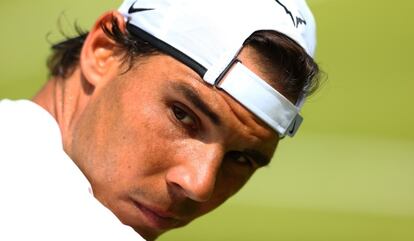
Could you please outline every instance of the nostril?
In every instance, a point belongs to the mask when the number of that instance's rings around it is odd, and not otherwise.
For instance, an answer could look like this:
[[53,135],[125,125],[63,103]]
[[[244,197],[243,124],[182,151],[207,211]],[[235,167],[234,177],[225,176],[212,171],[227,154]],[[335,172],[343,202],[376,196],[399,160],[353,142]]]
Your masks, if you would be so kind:
[[175,183],[167,182],[167,190],[170,196],[173,200],[177,201],[185,199],[189,198],[188,197],[186,193],[182,187],[179,184]]

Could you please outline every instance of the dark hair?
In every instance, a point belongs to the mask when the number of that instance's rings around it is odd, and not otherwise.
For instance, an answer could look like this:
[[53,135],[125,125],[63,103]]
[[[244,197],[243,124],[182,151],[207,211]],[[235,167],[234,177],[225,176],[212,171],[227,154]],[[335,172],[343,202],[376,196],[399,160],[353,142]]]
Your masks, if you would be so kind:
[[[57,77],[66,78],[72,74],[79,60],[80,54],[85,40],[89,33],[82,31],[79,27],[74,26],[78,36],[74,37],[70,37],[63,35],[67,38],[63,41],[52,45],[52,53],[49,57],[47,63],[50,76]],[[128,63],[128,69],[132,68],[135,58],[147,56],[161,53],[157,49],[147,42],[132,36],[126,32],[121,31],[119,24],[114,16],[111,20],[111,28],[101,23],[101,27],[105,34],[113,40],[117,45],[117,49],[116,53],[121,55],[124,63]]]
[[272,79],[278,80],[274,83],[269,83],[274,87],[280,90],[284,95],[286,97],[292,101],[297,99],[301,94],[308,96],[315,92],[320,84],[319,79],[320,71],[318,66],[314,61],[312,57],[307,54],[305,50],[288,37],[275,31],[263,30],[254,33],[245,41],[244,45],[253,47],[260,55],[260,59],[256,60],[260,63],[260,66],[265,66],[261,70],[265,72]]
[[[266,71],[272,78],[277,80],[273,85],[283,89],[280,90],[289,100],[296,100],[302,94],[309,95],[313,93],[319,85],[319,70],[318,66],[314,61],[301,47],[288,37],[275,31],[263,31],[254,32],[245,42],[245,46],[250,46],[259,52],[261,57],[260,64],[266,67]],[[101,27],[107,36],[113,40],[116,44],[117,48],[116,54],[121,55],[123,62],[128,65],[128,70],[133,66],[137,58],[160,54],[161,52],[149,43],[126,32],[121,31],[119,24],[114,16],[111,21],[110,29],[107,25],[102,24]],[[84,42],[88,34],[87,32],[83,32],[77,27],[78,36],[74,37],[68,37],[62,42],[52,45],[52,53],[48,60],[48,66],[51,76],[65,78],[72,74],[79,60],[80,53]]]

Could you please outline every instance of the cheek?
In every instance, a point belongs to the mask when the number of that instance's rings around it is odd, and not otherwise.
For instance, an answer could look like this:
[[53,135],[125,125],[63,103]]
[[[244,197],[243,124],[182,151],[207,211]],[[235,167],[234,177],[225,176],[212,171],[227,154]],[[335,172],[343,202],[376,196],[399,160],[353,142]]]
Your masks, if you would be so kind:
[[[113,139],[110,148],[114,150],[112,155],[119,157],[120,165],[127,166],[131,176],[143,176],[147,177],[151,175],[162,175],[173,163],[174,156],[178,147],[181,143],[168,116],[168,109],[162,103],[151,101],[148,97],[146,102],[138,105],[124,104],[121,112],[118,116],[118,120],[111,126],[111,130],[107,133],[116,133],[109,139]],[[139,99],[133,103],[140,103]]]
[[122,88],[116,88],[112,87],[108,94],[104,89],[100,96],[90,102],[80,118],[74,130],[74,137],[72,143],[72,157],[78,161],[80,167],[91,182],[95,189],[101,187],[114,192],[118,189],[117,192],[127,188],[138,181],[136,179],[142,176],[153,174],[159,171],[163,159],[159,149],[160,146],[166,147],[166,140],[160,137],[160,133],[159,128],[163,126],[159,121],[161,114],[159,110],[142,100],[143,97],[139,95],[129,96],[126,94],[122,94]]
[[239,171],[235,172],[233,167],[223,167],[217,177],[215,189],[214,193],[212,197],[208,202],[202,203],[200,208],[201,212],[199,213],[203,214],[207,213],[213,210],[222,204],[231,197],[239,191],[247,182],[251,176],[251,174],[242,173]]
[[218,177],[217,184],[218,193],[216,194],[219,196],[223,196],[230,197],[239,191],[247,182],[251,176],[252,175],[251,171],[246,168],[240,168],[243,169],[247,169],[245,170],[239,170],[241,169],[236,170],[235,171],[233,167],[228,168],[224,167],[222,171],[222,174]]

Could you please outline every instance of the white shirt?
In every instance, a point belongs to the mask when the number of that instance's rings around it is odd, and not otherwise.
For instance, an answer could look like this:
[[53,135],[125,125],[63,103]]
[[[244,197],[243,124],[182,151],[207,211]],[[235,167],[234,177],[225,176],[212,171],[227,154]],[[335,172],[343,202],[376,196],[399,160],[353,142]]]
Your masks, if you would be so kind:
[[83,174],[69,157],[63,151],[61,134],[55,119],[44,109],[31,101],[25,100],[13,101],[3,99],[0,103],[0,241],[22,240],[63,241],[94,240],[135,241],[144,240],[131,227],[123,225],[113,213],[93,197],[90,184]]

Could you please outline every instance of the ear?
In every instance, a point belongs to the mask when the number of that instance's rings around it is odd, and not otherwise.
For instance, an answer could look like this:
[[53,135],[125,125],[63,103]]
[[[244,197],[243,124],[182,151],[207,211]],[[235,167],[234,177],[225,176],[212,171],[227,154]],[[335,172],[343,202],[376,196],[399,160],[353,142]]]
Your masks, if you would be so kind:
[[125,21],[123,16],[118,12],[112,11],[104,14],[97,20],[94,26],[89,33],[84,43],[80,56],[80,67],[83,75],[87,83],[93,86],[94,88],[98,88],[102,86],[119,73],[120,64],[119,57],[116,53],[117,49],[115,41],[108,37],[102,28],[104,26],[111,30],[113,25],[113,20],[116,20],[121,31],[125,32]]

